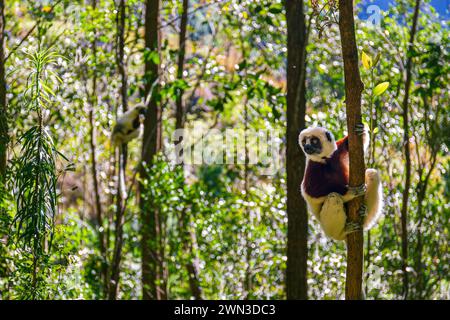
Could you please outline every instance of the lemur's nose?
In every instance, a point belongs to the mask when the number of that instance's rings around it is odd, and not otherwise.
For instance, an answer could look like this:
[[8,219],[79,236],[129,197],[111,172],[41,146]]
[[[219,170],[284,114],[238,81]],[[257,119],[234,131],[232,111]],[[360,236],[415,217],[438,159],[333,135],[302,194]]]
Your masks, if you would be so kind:
[[312,154],[314,152],[314,148],[311,144],[308,144],[304,145],[304,151],[308,154]]

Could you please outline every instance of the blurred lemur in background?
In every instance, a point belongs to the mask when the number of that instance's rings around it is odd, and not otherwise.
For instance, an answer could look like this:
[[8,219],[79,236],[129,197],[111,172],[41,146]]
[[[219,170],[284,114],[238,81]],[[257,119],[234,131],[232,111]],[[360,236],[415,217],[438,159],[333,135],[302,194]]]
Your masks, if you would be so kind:
[[111,140],[112,140],[113,146],[119,146],[119,148],[133,139],[139,136],[140,132],[141,132],[140,128],[141,120],[145,117],[147,110],[146,106],[142,105],[137,105],[136,107],[128,111],[118,118],[117,122],[113,128]]

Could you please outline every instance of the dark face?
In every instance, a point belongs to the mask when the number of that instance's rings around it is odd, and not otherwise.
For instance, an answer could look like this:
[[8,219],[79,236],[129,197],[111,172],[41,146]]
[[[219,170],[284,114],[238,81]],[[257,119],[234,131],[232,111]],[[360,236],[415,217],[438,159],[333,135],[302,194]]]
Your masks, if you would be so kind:
[[147,113],[147,108],[145,107],[139,107],[139,114],[144,115],[144,117]]
[[302,141],[303,150],[309,155],[318,154],[322,153],[322,145],[320,139],[314,136],[310,136],[308,137],[304,137]]

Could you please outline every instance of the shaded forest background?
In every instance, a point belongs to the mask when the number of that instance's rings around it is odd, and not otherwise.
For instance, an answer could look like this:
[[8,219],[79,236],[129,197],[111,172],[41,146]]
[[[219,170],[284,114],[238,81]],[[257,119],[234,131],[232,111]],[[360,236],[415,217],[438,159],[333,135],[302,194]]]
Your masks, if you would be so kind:
[[[286,17],[293,12],[285,9],[295,1],[210,0],[150,0],[30,1],[0,0],[0,41],[0,134],[0,299],[283,299],[287,298],[342,299],[345,293],[346,245],[326,238],[313,217],[302,221],[301,228],[288,231],[289,218],[305,214],[299,190],[301,178],[286,177],[286,169],[301,152],[286,127],[289,119],[287,95],[288,34],[307,42],[306,50],[298,56],[305,69],[295,76],[304,80],[304,112],[293,127],[297,135],[304,126],[323,125],[339,137],[346,133],[343,65],[335,1],[304,1],[299,16],[304,15],[303,26],[294,18],[290,29]],[[364,91],[362,99],[363,119],[370,126],[371,142],[366,163],[381,172],[385,202],[384,214],[376,227],[364,234],[364,290],[367,299],[449,299],[450,157],[448,22],[426,1],[398,0],[381,13],[378,28],[359,17],[371,3],[356,1],[356,33]],[[222,130],[229,128],[281,131],[281,168],[274,175],[262,176],[260,164],[194,165],[172,165],[162,151],[169,147],[174,129],[197,126]],[[151,111],[145,120],[143,137],[130,142],[120,157],[111,144],[111,132],[118,116],[140,103],[147,103]],[[292,234],[302,235],[308,246],[300,250],[288,250],[288,241]],[[384,92],[374,90],[379,83],[389,83]],[[286,153],[286,145],[296,148],[298,155]],[[117,178],[122,171],[125,177],[125,186]],[[287,212],[288,203],[295,203],[294,211]],[[247,154],[255,146],[246,146]]]

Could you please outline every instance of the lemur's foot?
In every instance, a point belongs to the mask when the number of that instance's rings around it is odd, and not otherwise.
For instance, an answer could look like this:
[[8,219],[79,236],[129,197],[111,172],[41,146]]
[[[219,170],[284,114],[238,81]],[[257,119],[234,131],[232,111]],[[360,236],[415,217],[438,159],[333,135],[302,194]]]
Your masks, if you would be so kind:
[[366,186],[365,184],[361,184],[361,185],[354,187],[348,187],[348,191],[354,195],[354,197],[357,197],[365,195],[366,190]]
[[366,130],[366,129],[363,123],[359,123],[355,125],[355,131],[357,135],[361,136],[365,134]]
[[362,222],[363,221],[366,219],[367,213],[367,206],[363,203],[359,209],[358,210],[358,214]]
[[361,223],[357,222],[348,221],[345,225],[344,232],[345,234],[349,234],[355,232],[360,231],[362,230],[362,226]]

